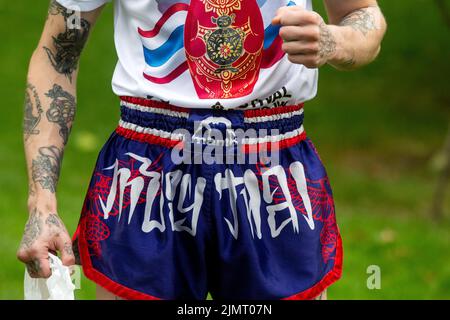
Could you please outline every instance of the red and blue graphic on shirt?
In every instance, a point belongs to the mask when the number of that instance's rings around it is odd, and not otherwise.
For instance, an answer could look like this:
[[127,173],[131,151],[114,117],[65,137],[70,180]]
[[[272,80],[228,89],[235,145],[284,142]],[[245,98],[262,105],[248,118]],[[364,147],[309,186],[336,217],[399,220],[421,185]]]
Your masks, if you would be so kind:
[[[253,90],[261,69],[269,68],[276,64],[285,55],[281,48],[282,41],[278,34],[280,28],[271,24],[270,15],[261,16],[262,9],[274,14],[277,5],[266,0],[230,0],[226,1],[210,0],[157,0],[158,10],[163,14],[151,30],[137,29],[142,40],[146,68],[143,75],[148,81],[158,84],[170,83],[189,70],[197,94],[200,99],[224,99],[235,98],[249,95]],[[286,5],[296,5],[291,0]]]

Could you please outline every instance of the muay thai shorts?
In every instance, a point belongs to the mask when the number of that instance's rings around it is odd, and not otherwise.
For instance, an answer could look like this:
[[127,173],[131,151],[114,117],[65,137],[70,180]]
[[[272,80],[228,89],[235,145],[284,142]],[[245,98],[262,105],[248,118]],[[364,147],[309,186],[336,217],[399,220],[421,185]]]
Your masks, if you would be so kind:
[[268,109],[242,110],[188,109],[157,101],[121,96],[121,118],[118,126],[100,152],[89,187],[74,240],[86,276],[115,295],[127,299],[205,299],[209,292],[214,299],[251,300],[290,299],[314,299],[342,275],[342,244],[336,221],[332,193],[326,172],[315,148],[303,129],[303,105],[288,105]]

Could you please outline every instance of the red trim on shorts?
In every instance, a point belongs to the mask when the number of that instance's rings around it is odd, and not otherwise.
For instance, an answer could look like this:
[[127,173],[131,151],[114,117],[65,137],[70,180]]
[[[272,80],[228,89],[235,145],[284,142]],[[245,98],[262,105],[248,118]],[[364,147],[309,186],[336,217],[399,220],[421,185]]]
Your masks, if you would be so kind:
[[[159,137],[155,135],[147,133],[142,133],[138,132],[119,126],[115,130],[119,135],[129,139],[145,143],[155,144],[164,146],[168,148],[173,148],[182,149],[184,145],[184,141],[173,140],[166,138]],[[273,151],[280,150],[291,147],[300,142],[306,140],[306,132],[303,132],[295,137],[284,139],[276,143],[268,142],[253,144],[243,144],[242,149],[244,153],[253,153],[265,150]]]
[[146,133],[142,133],[138,132],[118,126],[116,129],[116,133],[126,138],[134,140],[141,142],[161,145],[170,148],[183,148],[183,141],[176,140],[172,140],[167,138],[159,137],[155,135]]
[[306,132],[303,132],[295,137],[284,139],[278,142],[269,142],[253,144],[243,144],[242,149],[244,153],[257,153],[263,151],[263,150],[272,151],[280,150],[291,147],[306,139]]
[[151,100],[142,98],[126,96],[119,96],[120,100],[129,103],[135,104],[140,106],[147,107],[163,109],[179,112],[183,112],[185,113],[189,112],[189,109],[187,108],[178,107],[161,101]]
[[281,114],[288,113],[300,110],[305,106],[302,102],[301,104],[295,105],[290,105],[272,108],[261,109],[249,110],[245,110],[244,113],[244,118],[252,118],[259,117],[276,115]]
[[293,295],[280,300],[311,300],[317,297],[328,287],[335,282],[340,279],[342,275],[343,263],[343,256],[342,241],[339,230],[337,234],[338,239],[337,240],[335,261],[333,269],[328,272],[319,282],[312,287],[299,293]]
[[86,240],[83,235],[85,231],[84,228],[85,224],[82,220],[80,223],[75,234],[78,235],[78,244],[81,262],[84,274],[89,279],[115,295],[121,298],[129,300],[161,300],[161,299],[151,295],[146,294],[127,287],[114,281],[95,269],[92,265],[88,249],[88,245]]

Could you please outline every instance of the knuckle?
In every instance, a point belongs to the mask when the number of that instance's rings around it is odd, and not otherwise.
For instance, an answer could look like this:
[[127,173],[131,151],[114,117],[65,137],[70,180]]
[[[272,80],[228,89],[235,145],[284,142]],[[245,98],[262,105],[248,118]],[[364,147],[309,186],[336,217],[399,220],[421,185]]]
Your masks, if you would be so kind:
[[23,262],[27,262],[28,258],[29,255],[27,250],[23,249],[19,249],[16,254],[17,259]]
[[318,41],[320,39],[320,35],[321,31],[320,32],[320,27],[316,26],[312,28],[311,33],[311,38],[316,41]]
[[322,18],[321,17],[318,13],[314,12],[310,12],[309,18],[311,22],[312,23],[317,25],[321,23]]
[[315,13],[314,18],[314,23],[318,25],[320,25],[322,22],[322,18],[319,14]]
[[68,256],[65,260],[65,263],[68,265],[74,265],[76,261],[75,262],[75,257],[72,255]]

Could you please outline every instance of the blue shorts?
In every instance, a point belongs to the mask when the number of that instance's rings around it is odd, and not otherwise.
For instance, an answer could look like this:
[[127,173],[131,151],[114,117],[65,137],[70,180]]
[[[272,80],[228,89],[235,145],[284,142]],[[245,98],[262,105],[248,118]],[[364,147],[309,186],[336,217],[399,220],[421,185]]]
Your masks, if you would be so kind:
[[255,110],[205,110],[180,108],[156,101],[127,97],[121,97],[121,119],[117,128],[100,152],[84,204],[78,228],[74,237],[85,275],[117,296],[127,299],[205,299],[208,292],[216,299],[313,299],[342,275],[342,245],[336,221],[331,189],[325,170],[313,145],[303,130],[303,105],[297,105]]

